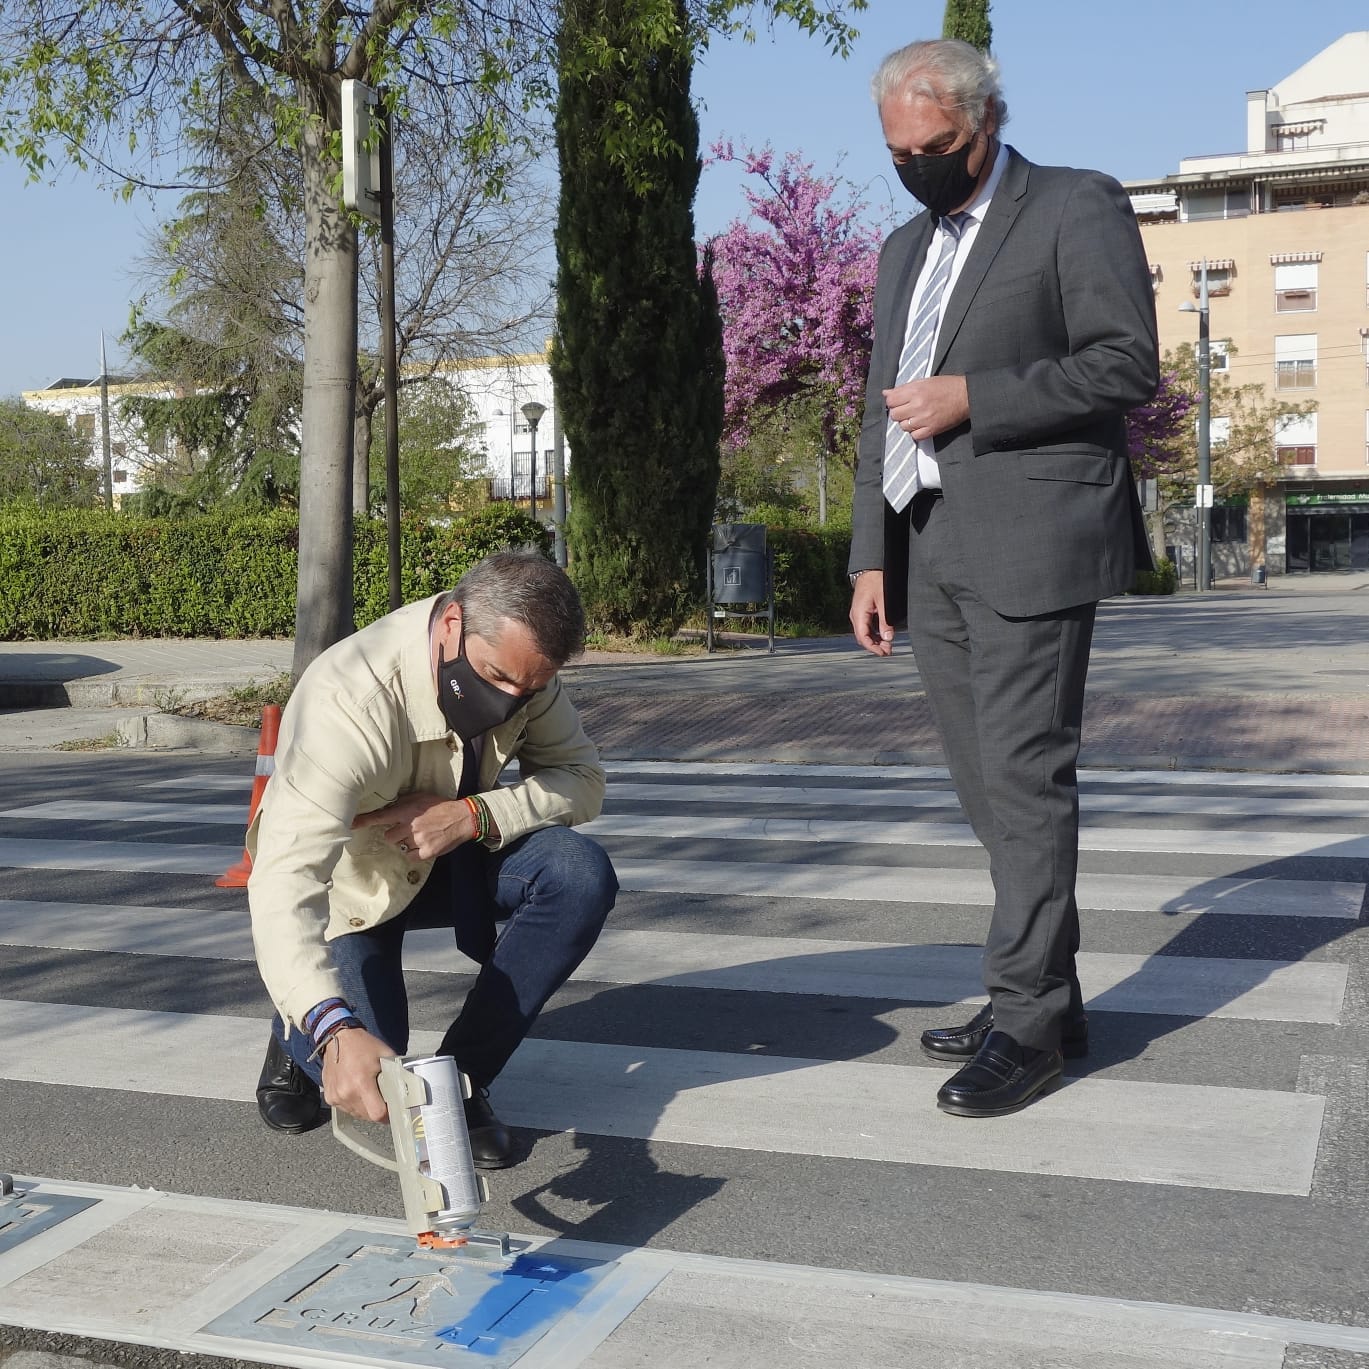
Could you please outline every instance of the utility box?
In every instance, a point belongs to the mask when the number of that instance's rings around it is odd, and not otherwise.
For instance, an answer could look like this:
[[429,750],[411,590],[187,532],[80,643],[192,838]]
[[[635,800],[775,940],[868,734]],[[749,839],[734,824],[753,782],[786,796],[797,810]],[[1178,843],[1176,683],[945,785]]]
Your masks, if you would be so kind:
[[713,525],[708,563],[707,649],[713,651],[715,619],[766,617],[769,627],[769,651],[774,653],[773,563],[764,524],[731,523]]

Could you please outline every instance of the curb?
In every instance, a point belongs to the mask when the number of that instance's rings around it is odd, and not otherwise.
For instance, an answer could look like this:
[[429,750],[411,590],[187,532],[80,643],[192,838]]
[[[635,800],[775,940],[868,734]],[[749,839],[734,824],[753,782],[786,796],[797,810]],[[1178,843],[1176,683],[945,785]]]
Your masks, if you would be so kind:
[[122,748],[156,750],[186,750],[209,754],[235,754],[256,752],[259,740],[259,730],[210,720],[185,718],[174,714],[155,712],[129,718],[120,723],[116,731]]
[[184,702],[196,702],[222,695],[235,686],[218,679],[189,679],[178,677],[170,681],[160,677],[140,676],[103,681],[98,679],[78,679],[67,681],[0,681],[0,709],[32,709],[69,707],[87,709],[118,707],[155,706],[159,697],[173,696]]

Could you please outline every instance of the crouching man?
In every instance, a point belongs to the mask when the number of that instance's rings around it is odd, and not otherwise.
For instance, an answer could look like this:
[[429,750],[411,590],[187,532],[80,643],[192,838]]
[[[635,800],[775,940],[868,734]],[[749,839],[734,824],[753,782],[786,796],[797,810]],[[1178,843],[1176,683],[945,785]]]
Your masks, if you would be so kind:
[[[404,936],[412,928],[450,927],[459,949],[481,967],[437,1051],[452,1056],[474,1085],[466,1112],[476,1166],[499,1169],[511,1162],[511,1136],[490,1107],[488,1089],[549,999],[592,949],[616,896],[617,882],[608,857],[596,843],[570,829],[598,815],[606,782],[598,758],[556,676],[560,667],[584,648],[584,617],[576,592],[563,572],[536,553],[504,552],[479,562],[447,593],[402,607],[325,651],[304,672],[283,715],[275,767],[246,843],[253,860],[248,895],[258,967],[277,1010],[256,1095],[261,1117],[274,1130],[299,1134],[320,1124],[326,1104],[375,1122],[387,1115],[377,1084],[380,1058],[408,1050],[409,1014],[401,961]],[[502,787],[496,777],[515,756],[521,778]]]

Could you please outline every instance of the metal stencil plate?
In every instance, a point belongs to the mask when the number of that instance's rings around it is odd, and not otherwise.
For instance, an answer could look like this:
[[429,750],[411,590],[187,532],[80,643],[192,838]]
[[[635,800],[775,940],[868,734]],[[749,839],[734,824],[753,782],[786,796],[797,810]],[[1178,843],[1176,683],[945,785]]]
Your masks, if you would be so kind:
[[0,1257],[29,1238],[53,1227],[70,1217],[94,1205],[98,1200],[31,1190],[27,1191],[18,1190],[0,1199]]
[[465,1250],[433,1251],[416,1249],[411,1238],[350,1230],[335,1238],[204,1328],[206,1334],[294,1347],[325,1355],[358,1355],[404,1365],[452,1365],[468,1360],[499,1369],[511,1365],[569,1314],[617,1267],[615,1263],[568,1257],[542,1251],[501,1259]]

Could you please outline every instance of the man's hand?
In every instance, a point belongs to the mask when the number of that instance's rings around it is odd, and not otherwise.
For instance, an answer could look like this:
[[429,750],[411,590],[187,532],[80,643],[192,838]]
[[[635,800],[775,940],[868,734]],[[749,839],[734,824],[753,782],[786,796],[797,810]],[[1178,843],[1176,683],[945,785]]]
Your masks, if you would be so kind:
[[431,793],[415,792],[404,796],[391,805],[357,816],[353,823],[353,829],[382,826],[384,839],[415,860],[431,860],[450,851],[476,835],[475,821],[468,805],[459,799],[447,799]]
[[889,417],[916,441],[926,441],[967,421],[970,415],[967,385],[964,376],[939,375],[912,381],[882,392]]
[[859,574],[855,583],[849,616],[857,643],[868,652],[880,656],[890,656],[893,650],[894,630],[885,620],[884,573],[879,570],[868,570]]
[[378,1086],[381,1059],[397,1054],[388,1045],[362,1028],[349,1028],[335,1033],[325,1044],[322,1055],[323,1098],[330,1107],[340,1108],[360,1120],[382,1123],[388,1119],[388,1111]]

